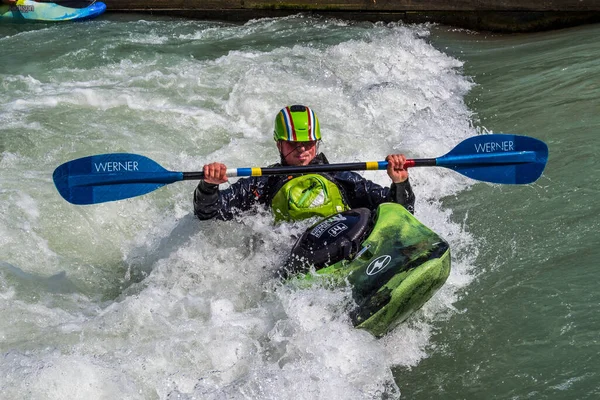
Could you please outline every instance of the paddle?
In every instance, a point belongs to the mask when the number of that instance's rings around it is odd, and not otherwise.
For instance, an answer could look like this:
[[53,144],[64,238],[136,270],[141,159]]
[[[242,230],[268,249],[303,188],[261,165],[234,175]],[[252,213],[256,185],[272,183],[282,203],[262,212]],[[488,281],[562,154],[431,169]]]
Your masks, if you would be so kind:
[[[203,178],[203,172],[174,172],[166,170],[154,161],[141,155],[122,153],[89,156],[66,162],[55,169],[53,176],[55,186],[63,198],[74,204],[93,204],[130,198],[148,193],[168,184],[183,180],[198,180]],[[524,136],[499,134],[477,136],[466,139],[445,155],[439,158],[407,160],[405,167],[439,166],[451,169],[473,179],[495,183],[508,184],[525,184],[533,182],[541,176],[547,161],[548,149],[545,143],[537,139]],[[287,166],[264,168],[240,168],[227,170],[227,177],[292,174],[364,170],[383,170],[387,168],[387,161],[365,162],[301,166]]]

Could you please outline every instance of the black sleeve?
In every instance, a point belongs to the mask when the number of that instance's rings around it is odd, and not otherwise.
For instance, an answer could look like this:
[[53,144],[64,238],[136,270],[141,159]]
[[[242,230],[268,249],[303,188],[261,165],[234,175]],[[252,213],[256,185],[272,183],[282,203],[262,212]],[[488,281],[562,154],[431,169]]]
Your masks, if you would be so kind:
[[344,172],[336,175],[335,178],[341,184],[351,208],[364,207],[374,210],[380,204],[386,202],[394,202],[403,205],[409,212],[414,213],[414,208],[415,196],[412,190],[409,180],[399,183],[392,183],[391,188],[383,187],[375,183],[364,178],[360,175],[354,172]]
[[195,190],[193,199],[194,209],[194,213],[199,219],[204,220],[211,219],[217,215],[219,208],[219,190],[217,185],[207,183],[203,180],[201,180]]
[[392,201],[399,204],[403,205],[410,213],[414,214],[414,210],[415,196],[413,191],[409,180],[407,179],[406,181],[399,183],[392,183],[389,194]]
[[253,178],[248,178],[239,180],[224,190],[219,190],[218,185],[209,184],[201,180],[194,192],[194,213],[199,219],[204,220],[215,218],[223,220],[230,220],[240,212],[250,210],[256,203],[262,203],[263,193],[265,189],[265,184],[264,180]]

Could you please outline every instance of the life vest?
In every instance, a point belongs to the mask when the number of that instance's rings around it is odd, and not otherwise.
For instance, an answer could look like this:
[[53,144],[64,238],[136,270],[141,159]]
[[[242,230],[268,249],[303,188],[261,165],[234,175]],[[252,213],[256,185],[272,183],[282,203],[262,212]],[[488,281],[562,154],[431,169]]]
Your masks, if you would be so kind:
[[287,181],[277,192],[273,197],[271,205],[276,221],[287,220],[285,221],[306,219],[314,216],[327,217],[340,212],[348,210],[349,208],[338,186],[333,182],[322,175],[314,174],[307,174],[301,176],[295,177]]

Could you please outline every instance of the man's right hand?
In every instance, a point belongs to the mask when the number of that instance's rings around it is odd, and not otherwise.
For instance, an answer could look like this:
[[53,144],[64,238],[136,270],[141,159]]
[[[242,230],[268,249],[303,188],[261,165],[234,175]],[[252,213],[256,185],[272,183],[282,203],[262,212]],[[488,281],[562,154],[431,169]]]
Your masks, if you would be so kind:
[[227,168],[224,164],[215,162],[208,164],[204,165],[203,169],[204,177],[204,181],[210,184],[214,184],[218,185],[224,183],[228,181],[226,174],[226,170]]

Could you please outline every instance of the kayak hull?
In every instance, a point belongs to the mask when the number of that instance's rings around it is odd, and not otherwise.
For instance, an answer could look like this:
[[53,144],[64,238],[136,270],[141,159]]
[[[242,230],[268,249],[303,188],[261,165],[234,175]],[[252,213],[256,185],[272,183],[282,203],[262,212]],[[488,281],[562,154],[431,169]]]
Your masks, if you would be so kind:
[[[356,305],[350,316],[355,326],[367,330],[377,337],[382,336],[406,319],[414,312],[419,309],[442,287],[450,273],[450,248],[446,241],[419,221],[402,206],[394,203],[384,203],[378,207],[373,219],[372,226],[350,256],[318,269],[313,273],[298,274],[291,280],[303,286],[309,286],[324,281],[330,284],[350,284],[354,301]],[[317,223],[307,231],[322,235],[326,231],[335,233],[352,231],[346,226],[351,218],[343,219],[345,212]],[[310,265],[310,260],[305,260],[306,265]],[[325,240],[331,242],[333,238],[329,237]],[[306,234],[299,241],[306,240]],[[295,257],[293,249],[291,258]]]
[[377,336],[383,335],[405,320],[416,311],[420,309],[444,284],[450,272],[450,251],[448,250],[440,257],[426,262],[415,268],[404,279],[397,279],[398,283],[391,280],[377,294],[383,294],[383,304],[379,304],[375,301],[370,300],[369,305],[363,303],[362,307],[370,309],[374,311],[368,314],[362,313],[362,319],[353,318],[357,327],[365,329]]
[[103,14],[106,10],[106,5],[102,2],[96,2],[84,8],[72,8],[53,3],[39,2],[28,0],[18,0],[15,6],[11,6],[4,4],[0,5],[0,19],[24,20],[37,21],[75,21],[91,19]]

